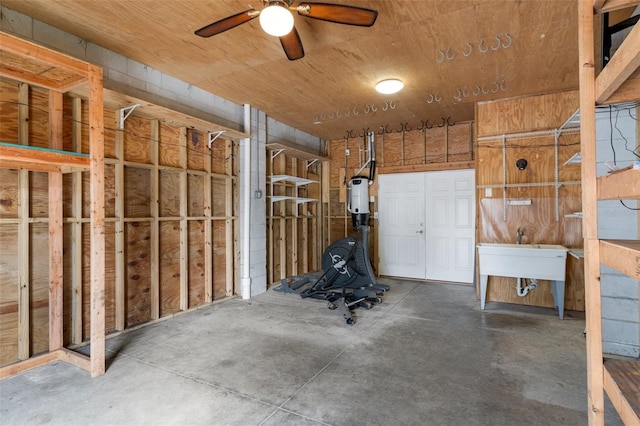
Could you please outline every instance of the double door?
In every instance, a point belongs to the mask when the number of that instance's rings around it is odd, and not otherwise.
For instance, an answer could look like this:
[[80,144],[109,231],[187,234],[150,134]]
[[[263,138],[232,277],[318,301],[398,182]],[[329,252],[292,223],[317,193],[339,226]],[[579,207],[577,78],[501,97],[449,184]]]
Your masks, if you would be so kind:
[[475,175],[473,170],[458,170],[452,171],[379,175],[379,273],[385,275],[411,278],[472,283],[474,275],[475,243]]

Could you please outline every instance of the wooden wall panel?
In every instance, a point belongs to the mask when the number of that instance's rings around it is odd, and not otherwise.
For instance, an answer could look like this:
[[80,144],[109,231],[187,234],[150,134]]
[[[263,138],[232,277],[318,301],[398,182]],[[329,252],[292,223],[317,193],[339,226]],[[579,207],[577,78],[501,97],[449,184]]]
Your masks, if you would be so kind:
[[226,238],[226,224],[224,220],[214,220],[212,228],[213,238],[213,299],[215,300],[225,297],[226,291],[226,246],[225,242]]
[[30,292],[29,296],[30,310],[30,335],[31,349],[32,353],[37,353],[46,352],[49,347],[48,335],[49,313],[49,266],[48,262],[49,256],[48,244],[49,234],[48,224],[44,223],[33,223],[30,227],[30,258],[32,259],[30,263]]
[[[395,132],[383,135],[384,143],[384,147],[382,156],[383,160],[381,166],[383,167],[395,165],[402,165],[402,159],[404,155],[403,150],[403,137],[402,133]],[[379,154],[377,151],[377,156]]]
[[180,216],[180,179],[179,172],[172,170],[161,170],[159,173],[159,215],[163,217],[176,217]]
[[188,175],[188,198],[187,215],[193,217],[200,217],[204,216],[204,181],[205,177],[198,175]]
[[477,112],[477,136],[481,137],[506,133],[516,133],[547,129],[559,128],[578,108],[578,91],[571,91],[556,94],[517,98],[478,103]]
[[448,127],[433,127],[433,128],[425,130],[426,158],[426,163],[442,163],[446,162],[445,147],[445,143]]
[[189,276],[188,307],[194,307],[203,304],[205,300],[205,281],[204,258],[204,221],[190,221],[188,225],[189,257],[189,261],[188,272]]
[[[224,140],[219,138],[213,144],[210,152],[211,158],[211,169],[212,173],[225,174],[226,170],[226,166],[227,162],[232,160],[231,158],[227,158],[226,149],[225,145]],[[238,162],[234,162],[235,165]],[[238,158],[237,156],[234,158]]]
[[44,148],[48,148],[49,146],[48,118],[49,110],[49,95],[47,90],[35,87],[31,87],[29,93],[29,145]]
[[125,216],[130,218],[143,217],[150,217],[150,170],[131,167],[124,167],[125,197]]
[[160,122],[159,139],[159,164],[163,166],[180,167],[180,148],[178,140],[179,140],[179,128],[175,126],[170,126]]
[[16,107],[18,100],[18,88],[17,83],[4,79],[0,79],[0,117],[3,117],[0,120],[0,142],[14,143],[18,143],[18,130],[19,126],[18,119],[18,108]]
[[424,136],[423,132],[417,131],[412,131],[408,132],[403,132],[403,144],[402,165],[413,165],[424,164],[426,161],[426,147],[424,141]]
[[[187,129],[187,168],[191,170],[196,170],[205,171],[205,159],[209,159],[210,153],[208,146],[208,134],[191,129]],[[222,140],[218,141],[222,143]]]
[[0,365],[5,365],[18,359],[18,272],[16,266],[18,263],[18,249],[16,251],[18,235],[18,224],[0,224],[0,258]]
[[44,172],[29,172],[29,181],[31,196],[29,205],[30,207],[30,217],[37,218],[48,218],[48,202],[49,198],[48,189],[48,173]]
[[0,169],[0,181],[2,184],[0,187],[0,218],[18,218],[18,170]]
[[473,159],[472,154],[472,143],[473,145],[471,130],[471,123],[462,123],[457,125],[448,127],[447,140],[447,161],[451,162],[471,160]]
[[150,141],[151,131],[150,120],[131,115],[125,122],[124,131],[124,160],[144,164],[150,164]]
[[159,273],[160,287],[160,316],[164,316],[180,311],[180,305],[180,221],[165,221],[160,223],[159,242],[159,250],[160,258],[159,263],[160,269]]
[[126,323],[127,327],[133,326],[150,320],[151,301],[150,296],[150,248],[149,244],[150,236],[150,228],[149,223],[137,222],[130,222],[125,225],[126,265],[126,275],[125,279],[126,291]]

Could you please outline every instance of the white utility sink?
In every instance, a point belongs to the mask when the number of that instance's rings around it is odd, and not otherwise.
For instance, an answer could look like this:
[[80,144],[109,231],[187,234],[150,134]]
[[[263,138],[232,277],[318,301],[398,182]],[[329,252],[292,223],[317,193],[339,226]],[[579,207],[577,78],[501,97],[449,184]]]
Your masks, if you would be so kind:
[[556,308],[561,320],[563,317],[567,248],[561,245],[542,244],[481,243],[477,245],[479,256],[479,269],[481,280],[481,309],[485,308],[487,281],[489,275],[519,278],[540,279],[553,281],[553,294]]

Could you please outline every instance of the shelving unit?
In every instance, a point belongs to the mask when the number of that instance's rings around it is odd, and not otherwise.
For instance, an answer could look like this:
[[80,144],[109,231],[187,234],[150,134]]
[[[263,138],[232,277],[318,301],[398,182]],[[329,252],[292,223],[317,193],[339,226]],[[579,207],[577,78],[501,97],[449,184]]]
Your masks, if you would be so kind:
[[583,197],[583,227],[585,254],[585,280],[587,343],[588,408],[589,424],[604,425],[604,390],[606,392],[624,423],[630,425],[640,425],[640,362],[632,360],[603,359],[602,344],[602,315],[600,277],[600,265],[604,264],[640,281],[640,240],[598,240],[597,205],[599,200],[631,199],[640,200],[640,171],[629,168],[598,178],[596,172],[596,150],[595,105],[640,100],[640,78],[629,79],[640,64],[640,25],[635,25],[615,54],[596,79],[594,49],[594,14],[607,12],[620,8],[638,5],[638,2],[606,0],[580,0],[579,7],[580,114]]
[[[0,75],[21,83],[18,96],[20,102],[26,104],[28,100],[28,84],[49,89],[48,148],[36,148],[28,146],[29,124],[26,115],[19,119],[17,144],[0,144],[0,167],[18,170],[20,186],[24,195],[29,184],[29,171],[48,172],[48,242],[49,260],[48,277],[49,309],[48,352],[32,357],[29,331],[30,311],[29,250],[29,227],[27,221],[18,226],[18,293],[18,362],[0,368],[0,378],[55,361],[61,360],[87,370],[94,377],[105,373],[105,277],[104,138],[103,87],[101,68],[10,35],[0,32]],[[64,348],[63,248],[63,172],[90,170],[90,299],[90,357]],[[81,86],[87,87],[89,102],[89,156],[63,150],[63,94]],[[21,200],[22,205],[28,206],[28,198]]]
[[321,180],[328,169],[329,159],[311,152],[300,146],[273,142],[266,144],[268,165],[267,171],[268,181],[267,206],[268,234],[268,281],[270,285],[285,277],[318,270],[322,239],[319,237],[322,233],[320,218],[322,214],[321,200],[322,196]]

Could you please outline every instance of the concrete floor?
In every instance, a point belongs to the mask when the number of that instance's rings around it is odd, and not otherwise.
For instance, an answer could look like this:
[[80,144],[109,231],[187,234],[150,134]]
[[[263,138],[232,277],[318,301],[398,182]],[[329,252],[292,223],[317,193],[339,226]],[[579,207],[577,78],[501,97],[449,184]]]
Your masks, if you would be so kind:
[[[106,375],[92,380],[86,373],[61,361],[0,381],[0,423],[4,425],[193,425],[506,425],[586,425],[587,416],[584,320],[582,313],[567,312],[562,322],[551,310],[488,302],[486,311],[480,311],[473,287],[383,279],[379,280],[392,286],[383,303],[370,310],[356,309],[357,324],[347,327],[338,311],[327,310],[325,302],[270,291],[249,301],[235,299],[107,340],[108,369]],[[607,424],[622,424],[613,409],[607,404]]]

